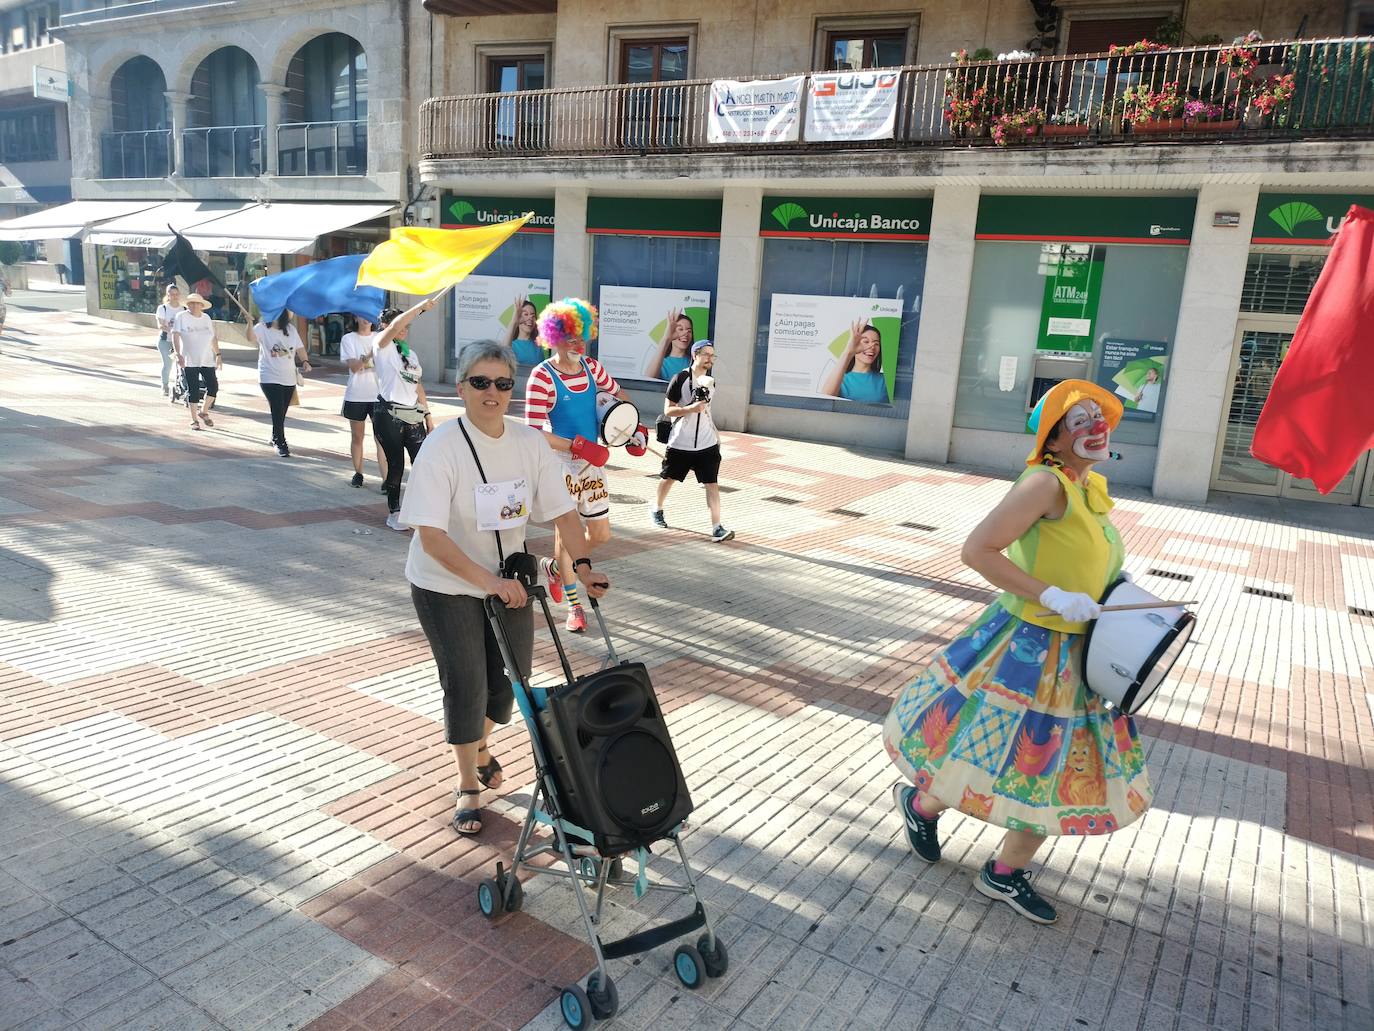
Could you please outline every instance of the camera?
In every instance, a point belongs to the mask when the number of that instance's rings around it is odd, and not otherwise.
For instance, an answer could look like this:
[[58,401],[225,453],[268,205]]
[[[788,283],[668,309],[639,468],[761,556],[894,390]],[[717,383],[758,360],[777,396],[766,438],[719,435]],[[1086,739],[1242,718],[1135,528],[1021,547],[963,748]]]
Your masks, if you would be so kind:
[[710,388],[703,386],[696,386],[693,391],[692,398],[693,402],[710,402],[711,394]]
[[535,555],[522,551],[509,554],[505,559],[502,565],[501,574],[503,578],[518,580],[528,590],[538,586],[540,579],[538,561]]

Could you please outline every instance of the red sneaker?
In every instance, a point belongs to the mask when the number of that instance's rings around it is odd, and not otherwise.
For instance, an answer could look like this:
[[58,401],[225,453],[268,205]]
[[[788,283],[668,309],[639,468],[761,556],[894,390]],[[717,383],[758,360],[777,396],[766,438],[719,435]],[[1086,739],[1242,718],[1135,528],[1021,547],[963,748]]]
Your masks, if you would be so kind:
[[587,624],[585,613],[583,607],[579,605],[573,605],[570,610],[566,625],[567,632],[574,633],[581,633],[585,632]]
[[553,560],[544,557],[539,564],[546,581],[546,590],[549,600],[555,604],[561,604],[565,598],[561,578],[555,573]]

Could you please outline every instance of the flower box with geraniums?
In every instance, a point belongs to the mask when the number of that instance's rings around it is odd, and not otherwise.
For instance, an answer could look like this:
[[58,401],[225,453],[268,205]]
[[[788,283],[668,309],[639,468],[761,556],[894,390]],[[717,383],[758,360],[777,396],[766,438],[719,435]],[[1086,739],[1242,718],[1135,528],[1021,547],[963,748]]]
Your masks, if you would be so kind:
[[1245,119],[1248,127],[1259,127],[1270,123],[1275,117],[1293,98],[1295,90],[1295,76],[1291,73],[1270,75],[1255,91],[1250,100]]
[[1001,114],[994,122],[991,128],[992,137],[996,145],[1003,147],[1023,142],[1028,138],[1034,136],[1045,123],[1045,115],[1042,109],[1034,107],[1029,109]]
[[1238,118],[1225,119],[1226,112],[1224,106],[1201,100],[1188,100],[1184,107],[1185,128],[1190,132],[1207,133],[1225,133],[1235,131],[1241,122]]
[[1050,116],[1042,129],[1042,133],[1046,138],[1055,137],[1080,137],[1087,136],[1090,130],[1089,121],[1090,113],[1086,110],[1063,109]]
[[1177,82],[1165,82],[1157,90],[1146,84],[1125,87],[1120,96],[1124,119],[1131,123],[1132,132],[1138,134],[1156,134],[1181,132],[1185,125],[1183,114],[1186,99]]

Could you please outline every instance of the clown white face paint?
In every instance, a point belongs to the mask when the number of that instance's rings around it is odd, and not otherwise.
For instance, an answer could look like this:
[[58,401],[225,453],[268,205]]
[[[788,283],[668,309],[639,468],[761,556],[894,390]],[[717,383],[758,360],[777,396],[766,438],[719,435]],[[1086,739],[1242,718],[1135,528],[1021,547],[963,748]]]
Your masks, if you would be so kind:
[[1090,399],[1075,403],[1064,416],[1064,428],[1072,440],[1072,450],[1080,458],[1093,462],[1105,461],[1109,456],[1108,451],[1110,428],[1098,404]]

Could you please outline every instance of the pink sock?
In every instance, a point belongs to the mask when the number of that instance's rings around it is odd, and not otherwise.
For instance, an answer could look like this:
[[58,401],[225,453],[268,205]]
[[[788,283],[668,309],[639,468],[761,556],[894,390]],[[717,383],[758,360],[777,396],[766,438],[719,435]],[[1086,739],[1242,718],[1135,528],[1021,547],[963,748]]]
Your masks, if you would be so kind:
[[914,802],[914,807],[917,813],[926,820],[935,820],[940,815],[940,810],[930,810],[924,801],[926,797],[923,793],[918,793]]
[[1005,877],[1014,872],[1014,868],[998,860],[994,860],[993,869],[994,874],[1001,877]]

